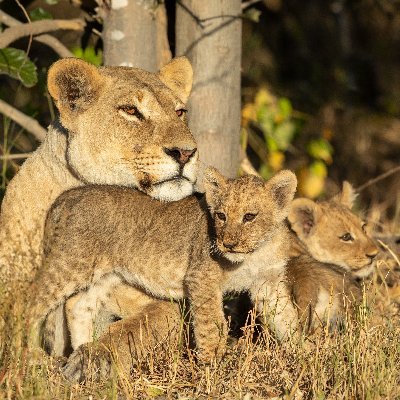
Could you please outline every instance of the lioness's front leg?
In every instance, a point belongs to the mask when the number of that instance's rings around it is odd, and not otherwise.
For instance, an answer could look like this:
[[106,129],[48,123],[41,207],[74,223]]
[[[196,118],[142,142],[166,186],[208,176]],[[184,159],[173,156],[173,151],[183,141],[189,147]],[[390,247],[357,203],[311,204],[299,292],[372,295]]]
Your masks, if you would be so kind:
[[261,319],[264,324],[269,326],[270,328],[276,335],[279,340],[286,340],[298,330],[298,313],[293,303],[285,281],[285,277],[283,273],[280,277],[272,282],[265,282],[261,285],[255,285],[250,290],[252,299],[256,307],[257,314]]
[[185,282],[192,312],[194,334],[197,348],[201,359],[208,360],[216,356],[217,352],[222,349],[226,341],[227,331],[227,326],[223,311],[223,295],[221,287],[222,275],[219,264],[212,260],[198,266],[192,265],[186,277]]

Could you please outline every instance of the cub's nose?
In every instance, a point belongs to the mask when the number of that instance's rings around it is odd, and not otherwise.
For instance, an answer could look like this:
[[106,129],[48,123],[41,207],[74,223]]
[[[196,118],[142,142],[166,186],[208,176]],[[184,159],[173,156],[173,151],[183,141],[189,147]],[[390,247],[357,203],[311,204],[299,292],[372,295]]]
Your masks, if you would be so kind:
[[237,242],[232,242],[234,241],[225,242],[224,240],[223,245],[224,247],[230,250],[232,250],[237,244]]
[[376,249],[366,254],[367,257],[371,259],[371,261],[377,256],[379,251],[377,250],[379,249]]
[[180,166],[184,166],[196,152],[197,150],[196,148],[192,149],[168,148],[164,148],[164,152],[176,161],[177,161]]

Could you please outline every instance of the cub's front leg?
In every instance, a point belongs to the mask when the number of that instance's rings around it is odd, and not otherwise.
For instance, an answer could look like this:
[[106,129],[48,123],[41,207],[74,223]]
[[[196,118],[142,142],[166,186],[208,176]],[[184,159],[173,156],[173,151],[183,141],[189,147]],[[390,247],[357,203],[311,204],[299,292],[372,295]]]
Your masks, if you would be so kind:
[[255,305],[257,314],[261,319],[264,325],[267,325],[275,334],[278,340],[287,340],[298,332],[299,325],[298,320],[298,313],[292,301],[284,272],[271,281],[267,281],[259,285],[254,285],[250,290],[252,299]]
[[226,342],[227,332],[227,326],[223,311],[223,295],[221,286],[222,276],[221,270],[219,264],[213,260],[209,260],[204,263],[196,263],[192,264],[185,278],[185,284],[192,312],[194,335],[200,359],[204,361],[208,361],[216,356],[223,348]]

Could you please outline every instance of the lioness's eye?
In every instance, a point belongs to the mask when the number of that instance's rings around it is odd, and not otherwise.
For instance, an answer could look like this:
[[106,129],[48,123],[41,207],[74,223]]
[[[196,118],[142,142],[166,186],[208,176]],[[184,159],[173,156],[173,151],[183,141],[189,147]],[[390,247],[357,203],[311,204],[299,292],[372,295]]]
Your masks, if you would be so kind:
[[125,106],[120,106],[118,109],[131,116],[134,116],[140,120],[144,120],[144,117],[142,113],[138,110],[136,106],[130,105],[123,105]]
[[182,117],[187,111],[186,109],[179,109],[175,111],[177,112],[176,113],[178,117]]
[[226,216],[225,214],[221,212],[217,212],[216,214],[217,218],[223,221],[226,221]]
[[254,220],[254,218],[255,218],[257,214],[251,213],[246,213],[243,217],[243,222],[248,222]]
[[353,241],[354,239],[350,233],[346,233],[340,237],[340,239],[347,242],[348,241]]

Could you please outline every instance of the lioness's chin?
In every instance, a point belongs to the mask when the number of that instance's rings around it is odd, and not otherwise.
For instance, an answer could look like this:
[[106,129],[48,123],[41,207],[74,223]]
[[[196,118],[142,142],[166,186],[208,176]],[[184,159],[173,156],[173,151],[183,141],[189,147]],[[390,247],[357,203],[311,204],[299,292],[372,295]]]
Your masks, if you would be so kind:
[[186,179],[177,179],[172,181],[168,181],[154,186],[146,193],[152,197],[159,200],[168,202],[173,201],[177,201],[182,199],[192,194],[194,190],[194,184]]
[[222,256],[226,258],[228,260],[234,263],[240,263],[244,261],[245,259],[245,254],[241,253],[222,253]]

